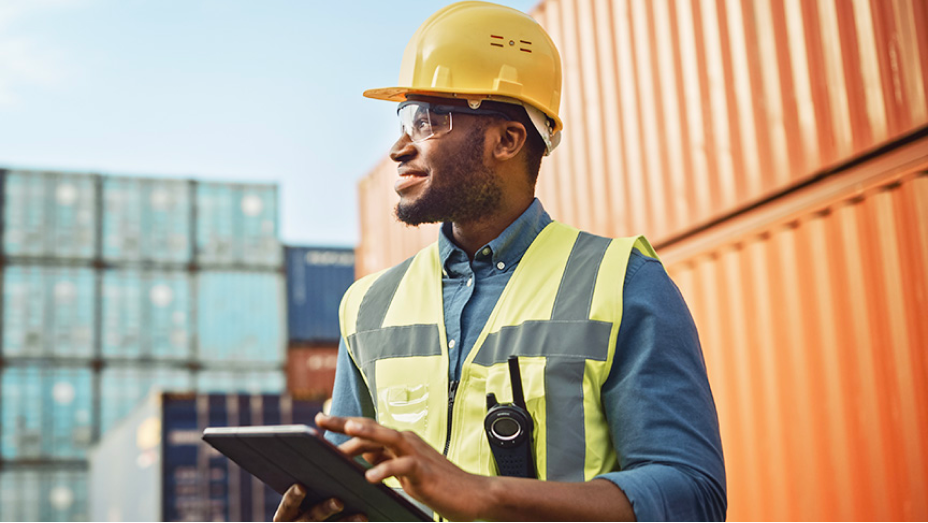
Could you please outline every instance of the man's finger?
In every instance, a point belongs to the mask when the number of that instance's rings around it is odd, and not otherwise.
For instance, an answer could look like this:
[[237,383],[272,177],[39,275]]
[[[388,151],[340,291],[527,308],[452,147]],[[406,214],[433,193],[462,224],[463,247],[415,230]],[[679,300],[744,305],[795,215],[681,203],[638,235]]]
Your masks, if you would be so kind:
[[286,491],[275,513],[273,520],[275,522],[292,521],[299,516],[299,508],[306,494],[305,488],[298,484],[294,484]]
[[339,449],[343,452],[353,457],[363,453],[374,452],[384,452],[384,445],[361,438],[353,438],[339,445]]
[[398,450],[396,454],[400,455],[408,453],[408,446],[405,438],[412,436],[411,432],[400,432],[383,426],[370,419],[364,418],[350,418],[344,424],[344,433],[350,436],[370,440],[381,444],[386,447]]
[[365,476],[368,481],[372,483],[378,483],[389,477],[394,476],[398,477],[411,475],[415,472],[418,466],[418,460],[412,456],[404,456],[391,460],[385,461],[366,471]]
[[324,521],[330,517],[340,512],[345,508],[343,504],[339,499],[331,498],[315,505],[295,520],[298,522],[319,522]]

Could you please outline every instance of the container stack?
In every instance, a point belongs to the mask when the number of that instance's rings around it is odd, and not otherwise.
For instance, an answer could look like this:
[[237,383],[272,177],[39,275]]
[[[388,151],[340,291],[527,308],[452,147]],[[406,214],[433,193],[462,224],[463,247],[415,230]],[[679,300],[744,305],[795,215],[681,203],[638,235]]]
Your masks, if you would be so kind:
[[326,398],[331,396],[334,381],[339,339],[338,307],[342,296],[354,280],[355,262],[353,249],[310,247],[286,247],[288,318],[287,382],[289,391],[296,397]]
[[277,186],[207,183],[188,180],[159,180],[51,172],[0,170],[2,197],[2,299],[0,323],[0,520],[81,520],[87,518],[87,449],[135,407],[153,389],[195,392],[281,393],[285,389],[284,372],[286,336],[282,248],[277,237]]
[[193,394],[170,394],[154,393],[113,430],[106,434],[90,454],[89,516],[91,521],[271,521],[282,497],[203,442],[200,437],[206,427],[253,425],[302,424],[312,425],[315,414],[321,410],[322,402],[295,400],[287,395]]

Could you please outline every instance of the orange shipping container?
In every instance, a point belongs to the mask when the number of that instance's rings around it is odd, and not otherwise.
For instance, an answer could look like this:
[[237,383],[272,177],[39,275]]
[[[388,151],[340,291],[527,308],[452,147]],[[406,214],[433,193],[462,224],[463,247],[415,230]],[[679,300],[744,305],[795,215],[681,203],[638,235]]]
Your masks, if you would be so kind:
[[829,179],[658,250],[693,312],[700,335],[720,418],[729,488],[729,518],[735,520],[926,520],[928,514],[928,323],[928,135],[924,132],[919,140],[873,158]]
[[294,345],[288,346],[287,379],[288,390],[294,397],[331,398],[334,383],[337,358],[338,343],[330,344],[314,344]]

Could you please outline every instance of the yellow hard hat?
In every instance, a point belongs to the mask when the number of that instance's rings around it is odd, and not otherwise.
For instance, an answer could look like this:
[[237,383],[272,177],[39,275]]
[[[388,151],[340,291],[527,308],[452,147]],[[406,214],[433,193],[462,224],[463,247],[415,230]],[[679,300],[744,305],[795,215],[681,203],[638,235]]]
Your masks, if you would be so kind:
[[[404,101],[407,94],[417,94],[464,98],[473,106],[483,100],[521,103],[526,109],[545,141],[549,151],[556,145],[563,125],[558,115],[561,90],[561,67],[560,56],[553,42],[541,26],[527,14],[511,8],[481,1],[465,1],[450,5],[436,12],[421,25],[408,43],[403,56],[398,87],[374,89],[363,92],[365,97],[393,101]],[[542,115],[551,121],[542,122]]]

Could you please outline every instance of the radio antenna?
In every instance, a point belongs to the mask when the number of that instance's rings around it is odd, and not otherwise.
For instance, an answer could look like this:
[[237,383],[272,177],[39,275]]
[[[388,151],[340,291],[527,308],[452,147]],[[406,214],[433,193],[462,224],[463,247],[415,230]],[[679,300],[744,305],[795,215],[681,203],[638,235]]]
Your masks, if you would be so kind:
[[513,395],[513,403],[518,406],[526,410],[527,410],[525,402],[518,359],[518,356],[510,356],[508,362],[511,384]]

